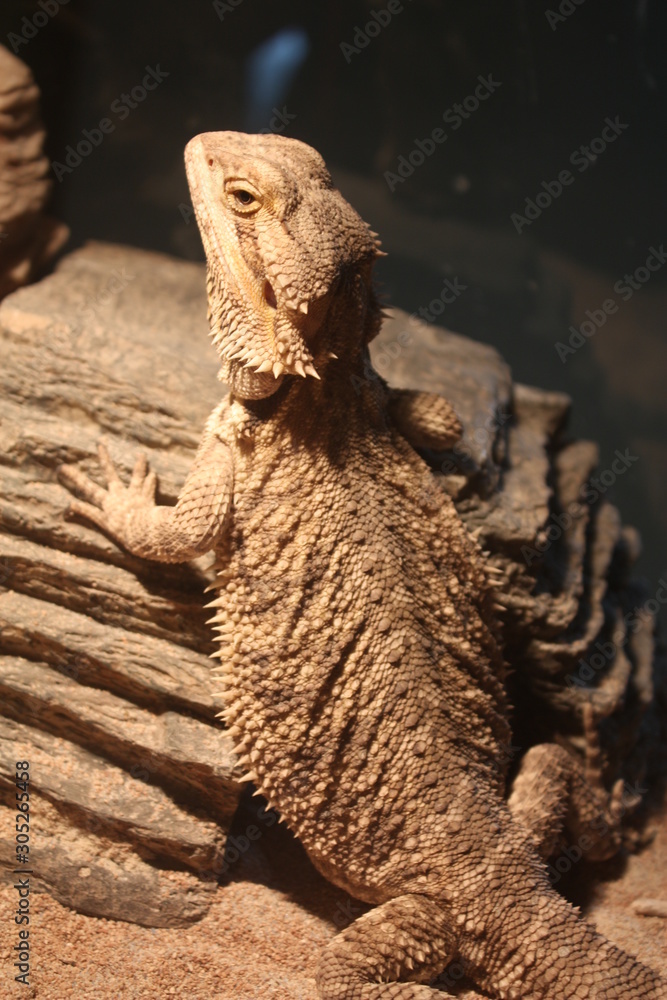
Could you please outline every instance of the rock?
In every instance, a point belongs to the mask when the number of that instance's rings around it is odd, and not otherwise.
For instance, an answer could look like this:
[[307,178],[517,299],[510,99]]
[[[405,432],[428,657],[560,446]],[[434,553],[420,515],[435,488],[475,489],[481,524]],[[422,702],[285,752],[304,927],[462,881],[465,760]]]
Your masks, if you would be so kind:
[[[229,737],[210,719],[208,725],[185,714],[189,703],[181,703],[181,711],[149,711],[135,704],[145,694],[155,701],[158,710],[160,688],[152,685],[153,675],[144,678],[121,699],[104,687],[105,676],[98,677],[98,686],[91,686],[85,669],[72,669],[64,660],[48,666],[4,655],[0,680],[4,716],[15,719],[26,717],[36,726],[102,754],[126,768],[130,774],[141,771],[148,778],[168,787],[199,807],[204,808],[223,828],[231,820],[236,804],[235,760]],[[162,664],[158,654],[155,660],[155,671]],[[7,621],[5,613],[0,610],[3,622]]]
[[45,134],[39,118],[39,92],[29,68],[4,47],[0,45],[0,298],[34,278],[62,247],[68,236],[68,228],[61,223],[42,214],[52,186],[48,177],[49,163],[43,152]]
[[[78,829],[74,836],[71,828],[56,837],[42,831],[32,857],[35,870],[31,883],[35,892],[46,891],[62,904],[85,914],[134,923],[149,927],[184,927],[201,919],[209,908],[215,883],[206,883],[185,872],[164,871],[144,862],[134,854],[122,859],[108,857],[108,843]],[[0,869],[11,872],[15,864],[14,843],[0,838]]]
[[515,708],[513,743],[525,747],[547,739],[568,740],[574,749],[583,750],[581,712],[584,701],[590,701],[602,726],[609,782],[621,776],[630,783],[645,775],[655,748],[656,711],[653,695],[656,660],[654,614],[641,610],[649,594],[628,575],[639,551],[633,529],[623,528],[619,513],[590,482],[600,457],[594,442],[568,440],[566,430],[571,402],[566,395],[512,383],[509,370],[495,350],[395,311],[372,348],[381,373],[392,385],[441,391],[453,404],[464,426],[463,439],[447,456],[426,456],[453,499],[463,520],[479,537],[498,573],[499,601],[506,607],[503,617],[506,658],[512,669],[510,689]]
[[[76,818],[77,825],[91,834],[114,840],[129,841],[143,859],[167,861],[203,872],[222,867],[220,861],[224,847],[224,825],[209,819],[198,818],[177,804],[156,782],[162,776],[150,749],[136,748],[126,755],[123,768],[113,764],[105,754],[109,744],[99,743],[94,753],[68,738],[6,718],[0,718],[0,744],[3,754],[0,770],[0,785],[10,801],[15,790],[13,759],[17,748],[29,748],[31,772],[30,793],[47,800]],[[16,669],[24,668],[31,684],[44,668],[16,661]],[[96,702],[103,692],[91,690]],[[39,723],[38,717],[31,717],[31,722]],[[50,670],[56,683],[58,675]],[[124,719],[119,728],[125,730]],[[58,876],[54,867],[53,878]]]
[[[69,495],[57,482],[57,466],[76,462],[101,482],[95,446],[102,435],[124,475],[142,449],[160,476],[160,500],[173,503],[196,449],[205,420],[225,389],[216,381],[217,359],[207,337],[204,266],[124,247],[91,244],[65,257],[52,275],[7,297],[0,306],[0,450],[3,466],[0,536],[0,694],[0,742],[21,747],[21,755],[35,761],[34,795],[54,819],[39,846],[44,885],[59,899],[84,912],[155,925],[182,926],[206,913],[211,875],[225,871],[224,846],[240,790],[231,743],[215,716],[218,704],[209,682],[210,637],[202,592],[212,579],[210,558],[184,566],[160,566],[131,557],[89,525],[64,518]],[[521,749],[551,737],[581,747],[581,703],[590,700],[603,724],[609,779],[643,777],[659,723],[653,695],[656,659],[651,614],[633,612],[646,598],[629,577],[638,542],[603,496],[587,500],[582,492],[598,459],[595,445],[566,439],[567,396],[513,384],[508,367],[494,349],[393,311],[373,347],[374,363],[392,385],[442,391],[452,401],[464,425],[464,439],[448,454],[425,454],[471,530],[477,533],[497,573],[515,711],[513,745]],[[11,770],[0,770],[0,792],[9,802]],[[76,863],[90,874],[76,878],[71,842],[79,844]]]

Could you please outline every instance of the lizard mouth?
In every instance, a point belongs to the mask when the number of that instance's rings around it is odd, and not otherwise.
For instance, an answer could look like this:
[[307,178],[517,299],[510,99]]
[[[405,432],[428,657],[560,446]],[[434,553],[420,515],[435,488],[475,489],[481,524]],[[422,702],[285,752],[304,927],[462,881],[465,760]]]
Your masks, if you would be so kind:
[[290,279],[289,261],[272,259],[268,263],[261,260],[261,239],[255,234],[249,239],[250,225],[245,221],[243,230],[232,210],[227,209],[221,191],[224,184],[225,166],[220,156],[213,157],[204,142],[206,137],[195,137],[186,148],[186,167],[197,219],[208,262],[209,323],[213,341],[226,367],[245,371],[248,379],[260,375],[279,380],[284,374],[319,378],[308,343],[321,323],[321,306]]
[[301,302],[296,308],[294,302],[284,301],[284,289],[277,291],[271,280],[255,275],[238,253],[232,250],[219,259],[216,267],[209,266],[209,317],[212,338],[223,360],[245,370],[250,374],[265,375],[270,373],[276,380],[287,373],[305,378],[310,375],[319,379],[307,342],[309,331],[319,319],[319,309],[310,310],[308,302]]
[[263,293],[264,299],[268,306],[273,309],[277,309],[277,299],[273,288],[268,279],[264,281]]

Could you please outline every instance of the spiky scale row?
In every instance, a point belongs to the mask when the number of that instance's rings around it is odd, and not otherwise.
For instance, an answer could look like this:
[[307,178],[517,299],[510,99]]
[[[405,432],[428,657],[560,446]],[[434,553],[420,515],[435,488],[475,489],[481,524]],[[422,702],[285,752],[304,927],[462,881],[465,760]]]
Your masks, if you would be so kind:
[[[390,391],[368,366],[366,345],[379,329],[380,314],[371,283],[371,265],[380,253],[373,234],[333,187],[320,156],[300,143],[277,136],[208,133],[192,141],[186,153],[192,194],[206,249],[212,334],[233,393],[211,416],[196,462],[175,508],[156,510],[140,482],[123,494],[116,485],[92,518],[137,554],[173,562],[216,549],[217,594],[213,622],[219,637],[215,674],[226,707],[222,710],[246,774],[301,838],[316,867],[349,894],[379,905],[340,934],[326,951],[317,976],[321,1000],[422,1000],[439,995],[422,985],[456,957],[473,981],[494,997],[529,1000],[655,1000],[666,995],[659,978],[602,939],[552,888],[539,855],[548,853],[545,837],[566,815],[614,818],[608,800],[598,788],[586,806],[584,769],[561,748],[536,747],[527,754],[508,805],[504,797],[510,730],[491,589],[482,555],[412,447],[450,447],[459,425],[446,402],[431,394]],[[260,197],[256,211],[239,217],[225,198],[225,178],[246,177]],[[88,498],[99,506],[99,487],[90,483]],[[592,753],[588,770],[595,781],[599,769]]]

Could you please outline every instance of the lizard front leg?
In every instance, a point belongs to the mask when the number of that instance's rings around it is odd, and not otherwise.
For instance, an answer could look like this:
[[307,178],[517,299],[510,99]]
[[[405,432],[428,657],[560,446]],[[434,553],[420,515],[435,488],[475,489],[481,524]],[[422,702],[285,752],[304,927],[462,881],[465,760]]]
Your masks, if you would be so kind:
[[207,427],[207,432],[197,453],[193,465],[174,507],[155,505],[156,474],[148,469],[145,455],[138,458],[128,487],[122,482],[105,446],[99,445],[98,454],[108,485],[107,489],[102,488],[73,466],[64,465],[58,470],[61,481],[70,489],[80,494],[85,499],[71,501],[69,511],[93,522],[134,555],[162,562],[185,562],[212,549],[225,528],[232,494],[233,472],[230,448]]
[[458,442],[462,434],[461,424],[452,406],[443,396],[433,393],[415,390],[389,388],[388,407],[392,418],[397,428],[413,447],[442,451],[450,449]]

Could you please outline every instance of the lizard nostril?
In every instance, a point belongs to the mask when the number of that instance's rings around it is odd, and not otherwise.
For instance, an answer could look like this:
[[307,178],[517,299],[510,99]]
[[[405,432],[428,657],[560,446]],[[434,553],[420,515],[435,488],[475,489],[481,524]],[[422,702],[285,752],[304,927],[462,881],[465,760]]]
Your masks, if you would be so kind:
[[268,280],[265,280],[263,292],[266,301],[268,305],[275,309],[277,306],[277,301],[275,293],[271,285]]

